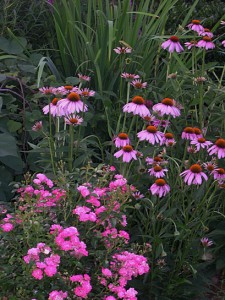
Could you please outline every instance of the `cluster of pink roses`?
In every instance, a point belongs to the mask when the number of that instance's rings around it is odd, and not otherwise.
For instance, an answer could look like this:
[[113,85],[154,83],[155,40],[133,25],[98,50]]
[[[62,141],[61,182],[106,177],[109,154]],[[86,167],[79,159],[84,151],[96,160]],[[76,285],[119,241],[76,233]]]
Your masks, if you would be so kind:
[[[44,243],[38,243],[36,247],[37,248],[32,248],[28,250],[27,255],[23,257],[23,261],[24,260],[26,264],[34,263],[35,265],[32,271],[32,275],[35,279],[39,280],[43,279],[44,274],[49,277],[56,275],[57,271],[57,267],[59,266],[60,262],[60,256],[50,252],[52,252],[51,248],[49,247]],[[48,257],[44,257],[44,259],[43,260],[43,255]]]

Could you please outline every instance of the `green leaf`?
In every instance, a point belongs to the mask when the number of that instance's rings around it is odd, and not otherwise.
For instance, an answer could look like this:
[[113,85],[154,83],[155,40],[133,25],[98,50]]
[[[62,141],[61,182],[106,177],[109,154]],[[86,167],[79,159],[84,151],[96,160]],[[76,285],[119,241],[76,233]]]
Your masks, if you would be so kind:
[[2,133],[1,135],[0,133],[0,157],[11,156],[19,157],[17,151],[16,141],[14,137],[6,133]]
[[19,122],[17,122],[13,120],[9,120],[7,123],[7,126],[10,133],[11,131],[11,133],[15,132],[21,128],[22,126],[23,125]]

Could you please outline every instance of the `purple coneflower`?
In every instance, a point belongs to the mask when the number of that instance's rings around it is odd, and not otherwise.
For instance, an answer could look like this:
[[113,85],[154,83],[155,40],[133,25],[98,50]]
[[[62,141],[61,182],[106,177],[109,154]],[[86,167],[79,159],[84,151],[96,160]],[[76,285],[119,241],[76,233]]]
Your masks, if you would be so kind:
[[144,198],[144,195],[139,192],[141,191],[137,191],[133,193],[132,194],[132,195],[136,200]]
[[174,135],[171,133],[165,133],[163,138],[160,144],[161,145],[165,144],[167,146],[173,146],[176,142],[174,138]]
[[149,165],[158,165],[165,164],[168,162],[166,161],[161,157],[159,156],[156,156],[152,158],[146,157],[146,163]]
[[157,112],[161,115],[160,116],[166,115],[170,115],[174,117],[173,118],[180,116],[180,110],[175,106],[176,104],[175,100],[170,98],[164,98],[161,102],[161,103],[156,104],[152,107],[153,111]]
[[137,160],[136,153],[137,155],[137,151],[132,149],[134,148],[130,145],[127,145],[125,146],[120,150],[113,155],[117,158],[118,158],[122,156],[123,156],[123,162],[125,162],[129,163],[132,159]]
[[222,43],[223,47],[225,47],[225,40],[223,40]]
[[215,48],[215,44],[212,42],[211,38],[207,36],[203,36],[202,40],[201,40],[197,42],[196,47],[203,48],[207,49],[205,50],[213,49]]
[[210,155],[217,154],[218,158],[221,159],[219,158],[224,158],[225,156],[225,139],[219,138],[215,143],[215,145],[214,145],[208,149],[209,156]]
[[126,79],[130,81],[132,81],[132,80],[140,78],[140,76],[135,74],[127,73],[122,73],[121,77]]
[[179,38],[176,36],[171,36],[167,41],[163,42],[161,46],[163,49],[167,49],[168,47],[168,51],[171,53],[175,52],[174,51],[178,52],[178,53],[183,51],[184,50],[179,41]]
[[128,135],[125,133],[119,133],[115,139],[114,140],[115,146],[118,148],[120,148],[130,144],[130,141]]
[[211,141],[206,141],[206,139],[202,137],[199,138],[191,141],[192,146],[193,145],[195,145],[197,152],[200,151],[201,147],[203,149],[208,149],[209,146],[213,144],[212,143]]
[[195,40],[189,42],[185,42],[184,44],[188,49],[189,50],[194,47],[196,47],[197,41],[193,41]]
[[213,34],[208,28],[204,28],[204,31],[199,32],[199,36],[208,36],[209,38],[213,38]]
[[32,131],[33,131],[37,132],[41,130],[43,126],[42,123],[42,121],[37,121],[32,127]]
[[91,77],[84,75],[83,75],[79,73],[78,72],[78,76],[81,82],[90,82],[91,78]]
[[206,162],[202,164],[203,168],[209,172],[211,174],[218,166],[213,162]]
[[132,49],[128,47],[115,47],[117,48],[113,49],[117,54],[122,54],[131,53],[132,51]]
[[80,117],[74,114],[73,114],[69,116],[66,116],[64,119],[66,124],[74,126],[79,125],[83,122],[83,118]]
[[169,186],[166,182],[165,180],[160,178],[159,180],[158,178],[155,182],[149,189],[153,195],[158,195],[160,198],[164,196],[170,191],[170,187]]
[[57,88],[53,87],[43,87],[38,90],[43,94],[48,95],[57,94]]
[[57,104],[59,100],[58,98],[54,98],[49,105],[44,106],[43,109],[42,108],[44,114],[48,114],[49,112],[50,109],[50,114],[54,117],[58,116],[58,106]]
[[135,79],[137,80],[133,80],[131,83],[131,85],[137,89],[143,89],[147,87],[147,82],[143,82],[143,84],[141,80]]
[[147,126],[146,130],[143,130],[137,134],[138,137],[140,141],[144,141],[145,140],[149,142],[150,144],[154,145],[156,143],[160,143],[162,141],[164,134],[162,132],[158,131],[156,127],[154,126],[148,125],[150,126]]
[[159,165],[155,165],[155,166],[148,170],[148,171],[151,176],[155,176],[156,178],[160,178],[165,177],[166,174],[164,173],[169,171],[167,170],[169,169],[164,169]]
[[132,102],[128,103],[127,104],[123,106],[123,112],[133,113],[133,115],[138,115],[142,117],[149,116],[150,116],[150,114],[149,110],[146,106],[145,104],[145,100],[140,96],[135,96],[132,98]]
[[88,89],[90,88],[83,88],[85,89],[81,89],[79,93],[81,96],[85,98],[92,97],[95,95],[95,91],[91,90]]
[[221,180],[225,179],[225,169],[223,168],[217,168],[212,171],[212,173],[215,181],[216,180]]
[[66,86],[61,86],[57,88],[57,94],[64,95],[66,95],[72,92],[80,93],[79,92],[79,88],[75,86],[76,87],[69,85],[64,85]]
[[60,99],[62,100],[58,101],[59,111],[59,115],[62,116],[69,115],[75,113],[84,112],[88,110],[87,105],[82,102],[78,93],[72,92],[66,97],[68,98]]
[[205,237],[200,240],[202,244],[202,245],[204,248],[209,247],[213,245],[213,241],[211,241],[207,238]]
[[193,185],[198,185],[202,184],[202,178],[206,180],[208,180],[208,178],[206,174],[202,172],[202,169],[200,165],[198,164],[194,164],[187,170],[186,170],[179,175],[184,177],[184,182],[188,184],[188,185],[195,184]]
[[186,26],[188,27],[188,28],[199,33],[199,32],[204,31],[204,27],[201,25],[201,21],[199,20],[192,20],[192,22]]

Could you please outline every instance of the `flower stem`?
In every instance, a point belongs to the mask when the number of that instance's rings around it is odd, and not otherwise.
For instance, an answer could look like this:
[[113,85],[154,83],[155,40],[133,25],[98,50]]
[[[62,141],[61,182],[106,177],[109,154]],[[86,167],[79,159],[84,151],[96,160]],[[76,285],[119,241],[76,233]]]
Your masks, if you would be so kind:
[[72,172],[73,168],[73,155],[74,139],[74,130],[73,126],[70,126],[69,129],[69,134],[70,138],[68,158],[69,171]]

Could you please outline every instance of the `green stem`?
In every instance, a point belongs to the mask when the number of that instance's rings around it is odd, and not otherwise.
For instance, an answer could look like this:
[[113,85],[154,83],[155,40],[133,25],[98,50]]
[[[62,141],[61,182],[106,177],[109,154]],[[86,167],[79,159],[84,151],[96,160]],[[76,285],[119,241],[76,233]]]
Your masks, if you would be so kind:
[[[128,82],[127,85],[127,96],[126,105],[129,101],[130,89],[130,82]],[[123,125],[122,130],[123,133],[125,129],[126,119],[127,113],[125,113]]]
[[[203,107],[204,108],[203,91],[203,82],[201,82],[199,86],[199,116],[200,128],[202,129],[204,126]],[[203,50],[202,67],[202,69],[201,76],[204,77],[205,69],[205,56],[206,52],[207,51]]]
[[68,165],[69,163],[69,171],[72,172],[73,168],[73,156],[74,140],[74,129],[72,125],[69,128],[70,141],[69,146]]
[[167,67],[166,79],[166,83],[168,80],[168,76],[170,73],[170,67],[171,63],[172,53],[169,54],[169,59]]
[[49,139],[48,137],[50,151],[50,155],[52,168],[54,175],[56,175],[55,167],[54,156],[54,143],[52,133],[52,119],[51,115],[50,102],[49,103]]

